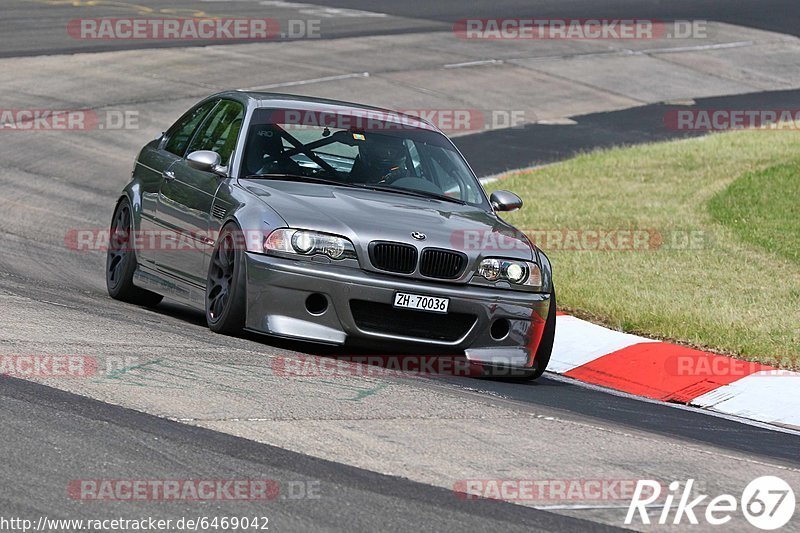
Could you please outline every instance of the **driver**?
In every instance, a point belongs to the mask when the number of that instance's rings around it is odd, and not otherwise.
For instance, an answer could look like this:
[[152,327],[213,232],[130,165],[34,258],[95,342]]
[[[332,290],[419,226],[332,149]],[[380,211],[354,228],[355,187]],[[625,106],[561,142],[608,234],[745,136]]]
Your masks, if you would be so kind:
[[355,182],[372,183],[391,182],[399,178],[407,176],[406,162],[408,154],[406,147],[402,139],[385,135],[375,134],[371,135],[367,134],[363,141],[359,143],[359,154],[350,173]]

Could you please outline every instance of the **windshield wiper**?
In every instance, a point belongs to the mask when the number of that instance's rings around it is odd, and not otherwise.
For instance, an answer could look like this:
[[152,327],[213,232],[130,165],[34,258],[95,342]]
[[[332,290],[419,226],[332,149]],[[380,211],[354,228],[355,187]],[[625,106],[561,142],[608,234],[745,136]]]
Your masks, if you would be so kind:
[[444,195],[430,192],[402,188],[387,186],[363,184],[355,184],[359,187],[377,191],[396,193],[425,198],[447,201],[462,205],[466,205],[467,202],[459,199]]
[[356,188],[360,188],[359,186],[349,183],[323,178],[295,174],[270,173],[266,174],[255,174],[246,176],[241,179],[271,179],[303,182],[323,184],[346,187]]

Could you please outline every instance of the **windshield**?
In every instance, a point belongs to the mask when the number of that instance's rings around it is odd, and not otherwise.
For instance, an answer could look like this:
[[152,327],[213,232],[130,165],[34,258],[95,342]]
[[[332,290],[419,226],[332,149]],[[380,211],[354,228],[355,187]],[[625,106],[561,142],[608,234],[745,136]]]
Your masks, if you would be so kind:
[[250,177],[287,175],[302,176],[348,185],[366,186],[388,191],[411,192],[426,196],[447,198],[483,208],[489,208],[482,188],[462,158],[445,136],[411,120],[400,122],[361,116],[344,116],[340,114],[266,109],[259,109],[254,114],[248,130],[241,175]]

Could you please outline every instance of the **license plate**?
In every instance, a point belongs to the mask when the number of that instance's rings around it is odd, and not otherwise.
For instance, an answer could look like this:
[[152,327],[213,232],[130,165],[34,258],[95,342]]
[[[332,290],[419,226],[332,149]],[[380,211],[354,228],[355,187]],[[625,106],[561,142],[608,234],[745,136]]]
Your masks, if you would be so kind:
[[396,293],[394,300],[394,307],[405,308],[446,314],[448,312],[449,302],[449,298],[442,298],[402,293]]

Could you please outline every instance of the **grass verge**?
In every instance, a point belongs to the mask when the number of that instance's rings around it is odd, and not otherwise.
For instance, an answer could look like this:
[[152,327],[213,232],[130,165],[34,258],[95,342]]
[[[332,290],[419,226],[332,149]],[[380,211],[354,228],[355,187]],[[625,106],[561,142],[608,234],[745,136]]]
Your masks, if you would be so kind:
[[[800,238],[798,210],[800,203],[800,134],[786,131],[739,131],[686,140],[594,152],[536,170],[517,172],[487,188],[515,190],[526,201],[524,209],[504,217],[538,241],[552,260],[560,305],[580,315],[587,315],[614,328],[658,338],[673,340],[715,351],[788,368],[800,367]],[[622,242],[628,230],[642,230],[648,237],[647,246]],[[613,246],[598,245],[593,232],[609,232],[620,237]]]
[[732,229],[743,240],[761,246],[765,251],[774,253],[800,264],[800,154],[788,164],[777,165],[758,172],[749,173],[737,179],[725,190],[713,197],[709,204],[710,210],[715,219]]

